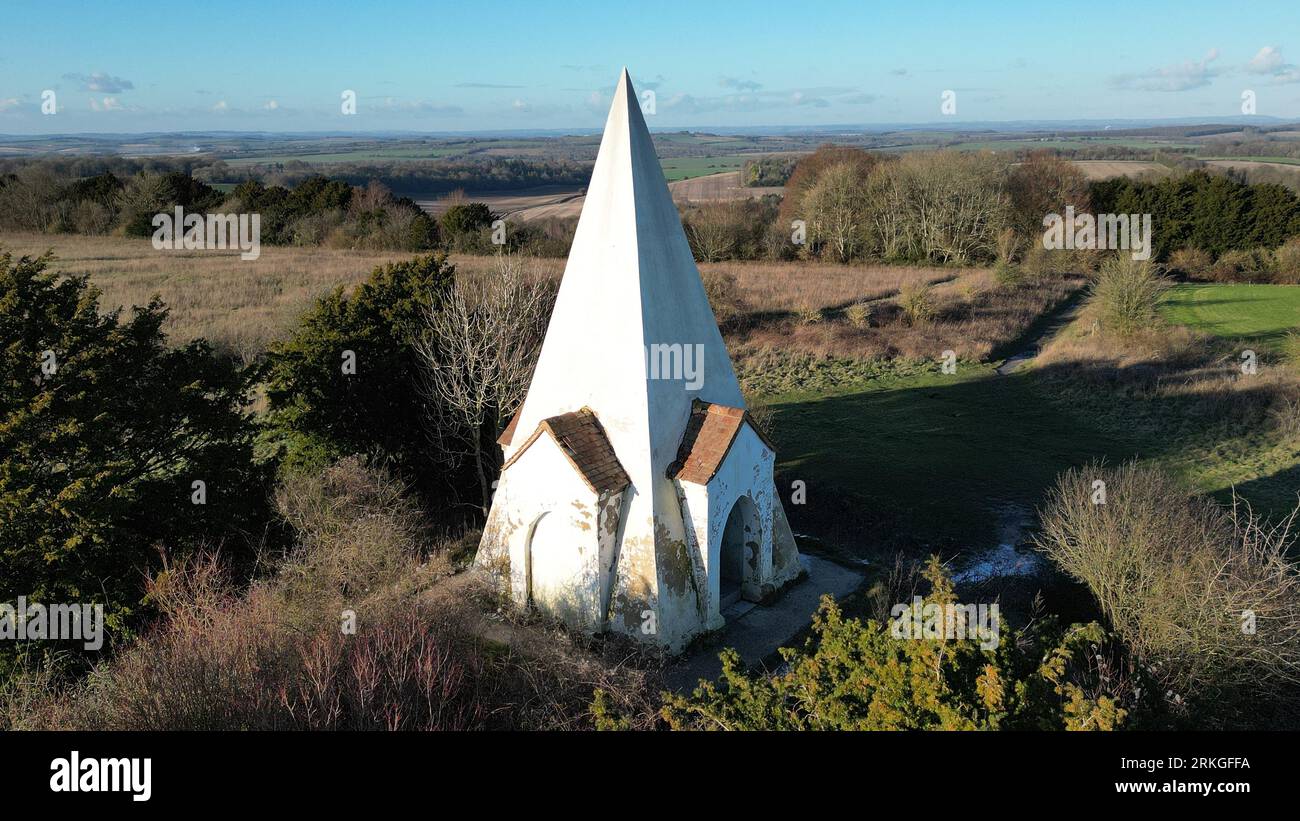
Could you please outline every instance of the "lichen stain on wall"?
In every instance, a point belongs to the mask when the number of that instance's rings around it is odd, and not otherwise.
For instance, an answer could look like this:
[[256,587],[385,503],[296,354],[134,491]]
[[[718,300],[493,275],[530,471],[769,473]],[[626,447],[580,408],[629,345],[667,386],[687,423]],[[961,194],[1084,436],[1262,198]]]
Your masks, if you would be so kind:
[[666,589],[678,597],[684,597],[690,594],[697,595],[691,557],[685,540],[672,538],[667,527],[661,523],[656,523],[655,539],[660,548],[659,552],[662,560],[661,577]]

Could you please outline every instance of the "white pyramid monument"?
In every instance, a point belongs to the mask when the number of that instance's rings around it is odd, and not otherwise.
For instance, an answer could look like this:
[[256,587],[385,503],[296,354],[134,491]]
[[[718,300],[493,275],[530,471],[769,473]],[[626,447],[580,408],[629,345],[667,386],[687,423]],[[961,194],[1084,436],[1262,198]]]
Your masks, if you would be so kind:
[[721,627],[732,601],[762,599],[800,574],[798,553],[773,482],[774,449],[748,418],[743,398],[626,69],[618,83],[553,314],[526,399],[502,435],[505,462],[476,560],[518,607],[536,609],[584,630],[622,632],[675,651],[700,633]]

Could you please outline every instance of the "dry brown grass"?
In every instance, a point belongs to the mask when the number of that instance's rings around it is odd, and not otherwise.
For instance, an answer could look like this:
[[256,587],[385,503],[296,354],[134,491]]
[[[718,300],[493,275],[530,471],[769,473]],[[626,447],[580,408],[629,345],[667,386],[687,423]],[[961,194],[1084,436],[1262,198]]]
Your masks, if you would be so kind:
[[842,308],[852,303],[878,299],[894,295],[907,285],[933,283],[950,280],[964,272],[958,270],[933,267],[866,265],[842,265],[806,262],[767,262],[733,261],[700,265],[701,272],[715,272],[733,276],[749,310],[755,312],[793,311],[804,307],[817,308]]
[[235,253],[223,251],[156,251],[147,239],[121,237],[23,234],[2,237],[0,245],[16,254],[39,254],[52,249],[57,259],[51,270],[74,275],[87,275],[102,292],[101,307],[107,309],[143,304],[158,294],[171,311],[165,330],[177,342],[201,336],[246,358],[256,355],[285,333],[316,298],[335,287],[360,282],[375,266],[412,257],[412,253],[342,250],[319,247],[262,247],[259,259],[244,261]]
[[[991,269],[829,264],[805,262],[721,262],[699,266],[707,282],[726,282],[734,300],[719,317],[728,321],[727,337],[732,346],[773,345],[812,353],[844,356],[932,358],[948,348],[965,358],[986,359],[1001,345],[1019,336],[1044,312],[1078,286],[1054,277],[1041,278],[1019,288],[1000,288]],[[52,249],[57,257],[55,271],[88,276],[103,293],[103,309],[145,303],[156,293],[170,308],[167,330],[175,342],[203,337],[249,361],[286,334],[313,301],[333,288],[360,283],[376,265],[412,257],[411,253],[354,251],[312,247],[264,247],[258,260],[241,261],[237,254],[215,251],[158,252],[143,238],[24,234],[6,236],[1,244],[17,254],[37,254]],[[929,285],[936,313],[933,321],[908,325],[897,302],[900,292]],[[456,255],[451,259],[461,273],[480,278],[495,270],[495,257]],[[526,262],[531,272],[546,277],[561,278],[566,260],[534,257]],[[851,306],[870,306],[868,322],[855,326],[845,313]],[[798,321],[816,315],[819,322]]]
[[[352,458],[316,476],[291,476],[276,495],[281,514],[297,533],[297,546],[270,575],[240,590],[211,555],[172,569],[150,583],[149,596],[163,614],[156,625],[82,680],[61,681],[55,667],[35,667],[0,687],[0,729],[219,730],[251,729],[378,730],[544,729],[590,728],[592,691],[601,688],[642,725],[654,721],[656,673],[632,653],[610,645],[602,656],[550,626],[508,626],[481,611],[484,598],[466,574],[448,577],[452,540],[430,538],[423,516],[396,481]],[[355,614],[355,632],[344,630],[348,613]]]
[[[285,334],[315,299],[335,287],[357,284],[377,265],[413,257],[413,253],[357,251],[312,247],[263,247],[258,260],[242,261],[237,254],[217,251],[156,251],[146,239],[94,236],[21,234],[5,236],[0,244],[17,254],[37,254],[53,249],[57,259],[53,269],[68,274],[87,275],[102,292],[101,307],[108,309],[146,303],[156,293],[171,309],[166,330],[176,342],[203,337],[249,360]],[[757,315],[820,310],[837,317],[848,305],[887,299],[908,287],[934,283],[936,299],[962,298],[992,287],[992,277],[982,269],[865,265],[839,265],[802,262],[726,262],[700,265],[705,278],[733,278],[740,311]],[[480,277],[494,271],[494,257],[455,255],[452,260],[461,272]],[[534,258],[527,263],[532,273],[559,278],[565,267],[564,259]],[[811,336],[833,340],[844,322],[835,320],[806,329]]]
[[[751,315],[749,324],[737,323],[728,328],[728,341],[736,352],[769,348],[783,348],[816,355],[873,359],[900,357],[913,360],[936,359],[945,350],[952,350],[963,359],[983,361],[1005,353],[1008,346],[1025,335],[1037,320],[1082,287],[1082,281],[1051,277],[1035,278],[1018,287],[1000,286],[990,269],[957,270],[933,269],[945,273],[946,280],[928,288],[928,321],[913,322],[906,311],[904,292],[886,290],[886,294],[836,308],[823,308],[822,321],[814,323],[800,321],[806,306],[799,306],[771,316]],[[924,278],[903,283],[906,294],[925,284]]]

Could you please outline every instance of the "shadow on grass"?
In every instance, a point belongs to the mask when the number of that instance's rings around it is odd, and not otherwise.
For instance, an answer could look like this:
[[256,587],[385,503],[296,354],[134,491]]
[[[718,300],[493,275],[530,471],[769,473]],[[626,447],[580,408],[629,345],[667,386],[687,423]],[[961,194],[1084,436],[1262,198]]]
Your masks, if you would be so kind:
[[[777,404],[778,487],[795,530],[817,536],[855,558],[892,559],[893,554],[938,551],[941,555],[994,543],[995,506],[1009,502],[1036,508],[1061,471],[1103,459],[1112,463],[1133,458],[1177,460],[1191,449],[1210,453],[1242,436],[1262,436],[1264,409],[1272,395],[1268,388],[1239,387],[1166,396],[1144,389],[1157,377],[1148,371],[1076,364],[1040,367],[997,377],[987,366],[969,366],[952,377],[932,372],[877,388],[866,382],[859,392]],[[1264,478],[1238,485],[1237,492],[1267,515],[1278,515],[1276,501],[1300,487],[1300,468],[1293,463]],[[806,503],[791,499],[792,482],[806,482]],[[1233,418],[1215,418],[1226,407]],[[1249,452],[1251,440],[1237,448]]]

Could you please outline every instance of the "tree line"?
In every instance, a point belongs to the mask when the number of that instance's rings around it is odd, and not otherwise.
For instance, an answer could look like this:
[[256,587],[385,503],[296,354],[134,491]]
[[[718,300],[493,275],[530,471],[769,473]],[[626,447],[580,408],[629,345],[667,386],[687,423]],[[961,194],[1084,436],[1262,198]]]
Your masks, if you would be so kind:
[[1194,277],[1211,270],[1217,259],[1248,276],[1291,277],[1291,239],[1300,236],[1300,195],[1287,186],[1271,182],[1253,182],[1244,174],[1197,169],[1153,179],[1120,177],[1092,182],[1059,152],[1035,151],[1017,163],[997,152],[914,152],[894,157],[846,147],[826,146],[800,160],[791,173],[778,207],[772,201],[685,204],[682,218],[697,259],[815,259],[845,263],[861,261],[942,264],[1045,264],[1041,240],[1046,215],[1066,213],[1152,214],[1155,258],[1163,263],[1192,252],[1208,259],[1203,269],[1181,271]]
[[125,178],[111,171],[74,179],[61,178],[39,164],[0,178],[0,227],[6,230],[99,235],[112,233],[145,238],[154,233],[153,216],[180,208],[189,213],[257,213],[261,215],[261,242],[273,245],[328,245],[334,247],[406,250],[430,250],[438,245],[437,224],[410,199],[397,196],[377,182],[361,187],[316,175],[291,188],[249,180],[226,193],[181,170],[141,171]]

